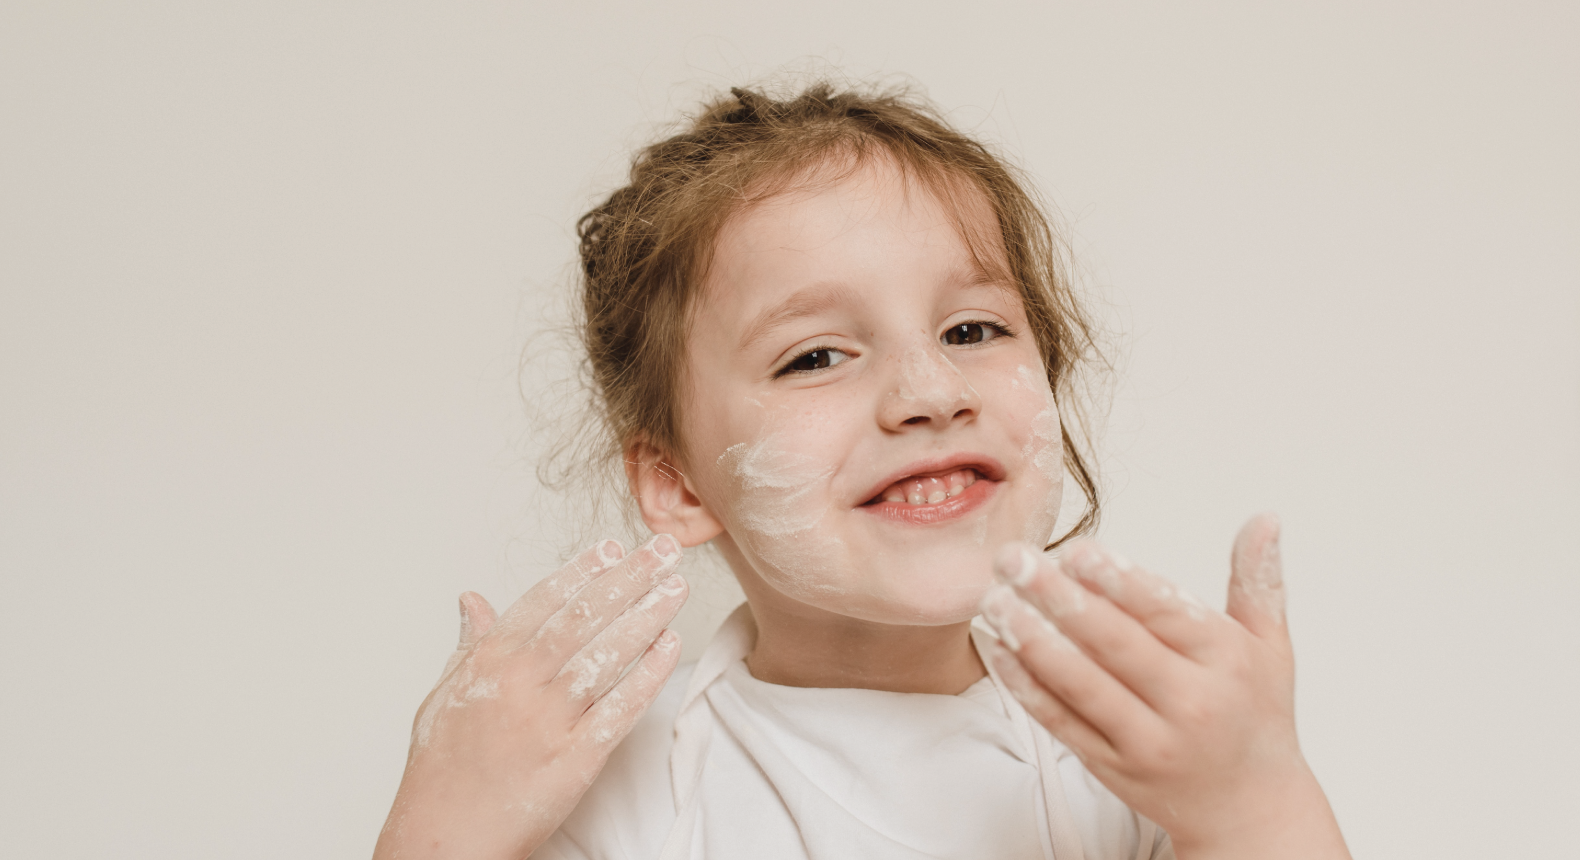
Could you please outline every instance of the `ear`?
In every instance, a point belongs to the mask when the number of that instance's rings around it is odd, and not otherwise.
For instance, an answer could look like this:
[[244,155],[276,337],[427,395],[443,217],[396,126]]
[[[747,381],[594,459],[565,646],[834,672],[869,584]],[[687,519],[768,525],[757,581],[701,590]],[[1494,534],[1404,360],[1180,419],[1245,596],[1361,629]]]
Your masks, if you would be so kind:
[[723,526],[703,504],[689,478],[661,451],[645,441],[634,441],[624,447],[625,469],[632,494],[637,500],[643,521],[655,534],[668,533],[677,539],[683,547],[693,547],[705,543],[723,532]]

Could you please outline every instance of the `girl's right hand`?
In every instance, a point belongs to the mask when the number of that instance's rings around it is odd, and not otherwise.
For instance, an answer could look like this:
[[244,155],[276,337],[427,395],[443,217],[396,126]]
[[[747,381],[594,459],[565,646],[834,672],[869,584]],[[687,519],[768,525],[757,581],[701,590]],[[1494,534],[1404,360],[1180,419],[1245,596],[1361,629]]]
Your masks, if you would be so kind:
[[[627,557],[618,543],[609,540],[585,552],[522,596],[497,621],[493,608],[475,592],[461,595],[461,639],[438,684],[418,710],[405,774],[375,850],[375,858],[465,857],[522,859],[546,839],[570,813],[615,748],[662,689],[681,655],[678,635],[665,629],[686,599],[686,582],[674,571],[682,551],[673,536],[659,535]],[[622,671],[640,657],[634,668],[622,678]]]
[[1277,518],[1265,514],[1246,523],[1234,545],[1227,612],[1211,611],[1165,580],[1088,541],[1071,542],[1057,561],[1040,555],[1034,547],[1012,548],[997,557],[998,572],[1007,583],[990,591],[982,603],[986,617],[999,629],[1004,645],[989,645],[986,656],[1029,713],[1075,753],[1094,776],[1134,810],[1164,827],[1180,860],[1246,858],[1347,860],[1350,856],[1328,801],[1300,750],[1295,727],[1293,650],[1286,621]]

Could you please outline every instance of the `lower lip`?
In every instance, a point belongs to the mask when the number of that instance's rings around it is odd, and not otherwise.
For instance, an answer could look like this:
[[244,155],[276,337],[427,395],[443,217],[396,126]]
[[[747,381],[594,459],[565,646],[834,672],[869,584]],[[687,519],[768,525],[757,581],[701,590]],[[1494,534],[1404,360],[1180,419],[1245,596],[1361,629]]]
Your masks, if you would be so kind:
[[984,479],[979,479],[957,495],[937,504],[917,505],[894,502],[880,502],[876,504],[862,506],[858,509],[889,520],[910,525],[926,526],[945,523],[959,519],[987,502],[995,493],[1000,482]]

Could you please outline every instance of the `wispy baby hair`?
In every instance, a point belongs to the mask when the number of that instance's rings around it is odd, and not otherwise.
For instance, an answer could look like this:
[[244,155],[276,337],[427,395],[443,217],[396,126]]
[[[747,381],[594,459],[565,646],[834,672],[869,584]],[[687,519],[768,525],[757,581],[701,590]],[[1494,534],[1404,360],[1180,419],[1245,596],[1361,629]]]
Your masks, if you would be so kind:
[[[1010,271],[1000,273],[1017,288],[1061,411],[1065,467],[1088,502],[1082,517],[1066,537],[1092,529],[1100,513],[1094,474],[1069,427],[1085,428],[1074,372],[1093,352],[1092,328],[1071,290],[1063,262],[1063,247],[1018,171],[977,142],[953,129],[928,102],[903,90],[841,89],[822,81],[781,99],[738,87],[708,103],[679,132],[638,152],[627,184],[578,220],[582,281],[579,330],[587,352],[597,409],[609,434],[607,456],[616,457],[624,445],[640,439],[676,457],[686,452],[681,432],[682,372],[690,315],[707,272],[716,238],[726,220],[744,207],[813,181],[839,180],[875,157],[887,157],[958,213],[960,194],[985,193],[995,215]],[[981,237],[966,228],[961,232],[981,263],[988,264]]]

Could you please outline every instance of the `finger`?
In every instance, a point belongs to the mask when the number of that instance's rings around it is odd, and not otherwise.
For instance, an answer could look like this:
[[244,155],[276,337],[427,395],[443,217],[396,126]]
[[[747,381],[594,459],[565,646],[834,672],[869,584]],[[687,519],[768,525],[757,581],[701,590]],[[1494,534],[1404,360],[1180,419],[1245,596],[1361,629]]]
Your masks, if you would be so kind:
[[610,569],[589,582],[541,626],[535,635],[522,644],[545,656],[551,670],[545,681],[556,675],[567,659],[582,648],[658,583],[673,572],[681,557],[680,545],[671,535],[656,536]]
[[589,740],[600,747],[612,747],[624,738],[663,688],[679,661],[681,652],[679,635],[666,629],[647,649],[634,668],[584,714],[577,728]]
[[1209,609],[1194,597],[1167,580],[1148,571],[1092,541],[1075,541],[1067,547],[1057,564],[1058,568],[1081,584],[1088,592],[1101,595],[1138,622],[1174,651],[1198,661],[1205,658],[1222,633],[1219,627],[1226,622],[1221,614]]
[[460,617],[460,631],[458,645],[458,650],[468,650],[491,629],[497,619],[495,611],[489,602],[479,594],[470,591],[462,594],[459,599]]
[[495,622],[495,612],[486,599],[474,592],[464,592],[459,599],[460,628],[457,648],[450,655],[441,673],[441,683],[450,675],[466,656],[468,652]]
[[1253,517],[1240,531],[1235,541],[1231,559],[1231,574],[1228,592],[1227,612],[1257,636],[1264,638],[1287,638],[1285,614],[1285,595],[1282,574],[1280,546],[1280,522],[1274,514],[1266,513]]
[[1058,628],[1006,585],[997,585],[988,591],[981,604],[984,616],[999,634],[1004,646],[1015,654],[1030,676],[1104,736],[1114,747],[1123,748],[1139,733],[1153,729],[1160,719],[1148,704],[1085,653]]
[[551,691],[565,695],[579,713],[613,686],[627,667],[644,652],[676,615],[686,599],[688,586],[680,574],[671,574],[667,579],[656,585],[571,658],[549,685]]
[[1098,757],[1105,761],[1113,758],[1113,749],[1107,738],[1061,702],[1031,676],[1015,655],[997,642],[989,642],[986,647],[988,661],[1005,685],[1033,718],[1049,730],[1051,734],[1075,752],[1083,761]]
[[1093,594],[1062,572],[1060,563],[1031,551],[1025,544],[1010,544],[996,556],[996,572],[1014,584],[1016,593],[1058,624],[1059,630],[1100,667],[1154,708],[1177,694],[1181,678],[1194,674],[1194,664],[1160,640],[1141,623],[1100,594]]
[[533,636],[541,626],[594,578],[620,563],[625,554],[622,546],[615,540],[604,540],[584,551],[554,573],[538,583],[514,602],[495,625],[496,635],[513,637],[518,639]]

